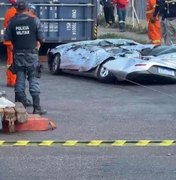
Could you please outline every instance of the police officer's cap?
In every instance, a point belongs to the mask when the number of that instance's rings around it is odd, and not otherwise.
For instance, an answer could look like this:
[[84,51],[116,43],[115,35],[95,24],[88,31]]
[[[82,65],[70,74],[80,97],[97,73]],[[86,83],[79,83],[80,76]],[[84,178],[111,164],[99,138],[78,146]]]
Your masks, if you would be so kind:
[[18,11],[22,11],[28,8],[28,3],[25,1],[18,1],[16,5],[17,12]]

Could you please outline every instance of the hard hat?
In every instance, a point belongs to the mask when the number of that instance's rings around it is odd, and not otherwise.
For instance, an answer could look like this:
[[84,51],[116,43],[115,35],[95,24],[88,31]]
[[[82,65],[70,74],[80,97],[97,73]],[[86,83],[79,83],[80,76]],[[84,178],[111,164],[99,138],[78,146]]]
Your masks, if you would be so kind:
[[15,0],[9,0],[9,3],[14,4],[18,1]]
[[19,1],[16,3],[16,7],[17,11],[22,11],[28,8],[28,3],[25,1]]
[[36,12],[36,6],[32,4],[30,4],[29,7],[29,9],[35,12]]

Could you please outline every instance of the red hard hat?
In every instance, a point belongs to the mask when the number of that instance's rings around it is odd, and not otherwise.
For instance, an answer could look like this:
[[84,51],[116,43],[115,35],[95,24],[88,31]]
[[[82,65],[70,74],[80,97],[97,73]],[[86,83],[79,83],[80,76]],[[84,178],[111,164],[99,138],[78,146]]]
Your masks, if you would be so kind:
[[14,0],[10,0],[8,1],[12,4],[14,4],[18,1]]

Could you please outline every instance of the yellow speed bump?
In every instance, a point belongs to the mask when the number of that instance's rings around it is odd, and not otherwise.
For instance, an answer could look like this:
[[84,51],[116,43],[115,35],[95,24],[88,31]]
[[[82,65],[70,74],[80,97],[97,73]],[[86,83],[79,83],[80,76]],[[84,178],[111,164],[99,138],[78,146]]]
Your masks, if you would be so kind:
[[65,141],[63,144],[63,146],[76,146],[78,141],[76,140],[67,140],[69,141]]
[[160,144],[160,146],[171,146],[174,142],[174,140],[163,140]]
[[167,139],[169,140],[91,140],[87,141],[79,140],[62,140],[64,141],[56,140],[40,140],[36,141],[30,140],[22,140],[12,141],[0,140],[0,147],[9,147],[7,146],[16,147],[28,147],[26,146],[35,147],[148,147],[152,146],[163,147],[176,146],[176,140],[171,140]]
[[126,142],[126,140],[117,140],[111,145],[114,146],[124,146]]
[[137,142],[136,145],[137,146],[146,146],[151,142],[148,140],[141,140]]
[[42,141],[39,145],[40,146],[51,146],[52,145],[54,141],[48,140],[44,140],[46,141]]
[[5,141],[0,141],[0,146],[2,146],[3,145]]
[[100,146],[103,141],[101,140],[93,140],[89,142],[88,141],[87,146]]
[[12,145],[14,146],[27,146],[29,142],[29,141],[24,140],[21,140],[17,141],[17,142]]

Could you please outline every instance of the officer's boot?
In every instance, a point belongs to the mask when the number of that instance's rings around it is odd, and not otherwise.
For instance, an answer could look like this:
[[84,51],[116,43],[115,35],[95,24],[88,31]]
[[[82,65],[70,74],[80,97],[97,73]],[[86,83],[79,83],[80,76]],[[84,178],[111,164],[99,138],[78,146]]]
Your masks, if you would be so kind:
[[25,107],[32,106],[32,104],[30,100],[28,99],[27,98],[25,92],[21,92],[19,93],[15,93],[15,102],[21,102],[24,106]]
[[17,92],[19,93],[15,93],[15,102],[21,102],[26,109],[26,96],[25,98],[24,93],[20,92],[21,93]]
[[28,107],[29,106],[33,106],[33,105],[31,101],[31,100],[26,97],[26,106]]
[[32,96],[33,102],[33,106],[34,110],[33,108],[33,114],[37,114],[42,115],[47,113],[47,111],[46,110],[41,108],[40,104],[40,100],[39,95],[34,95]]

